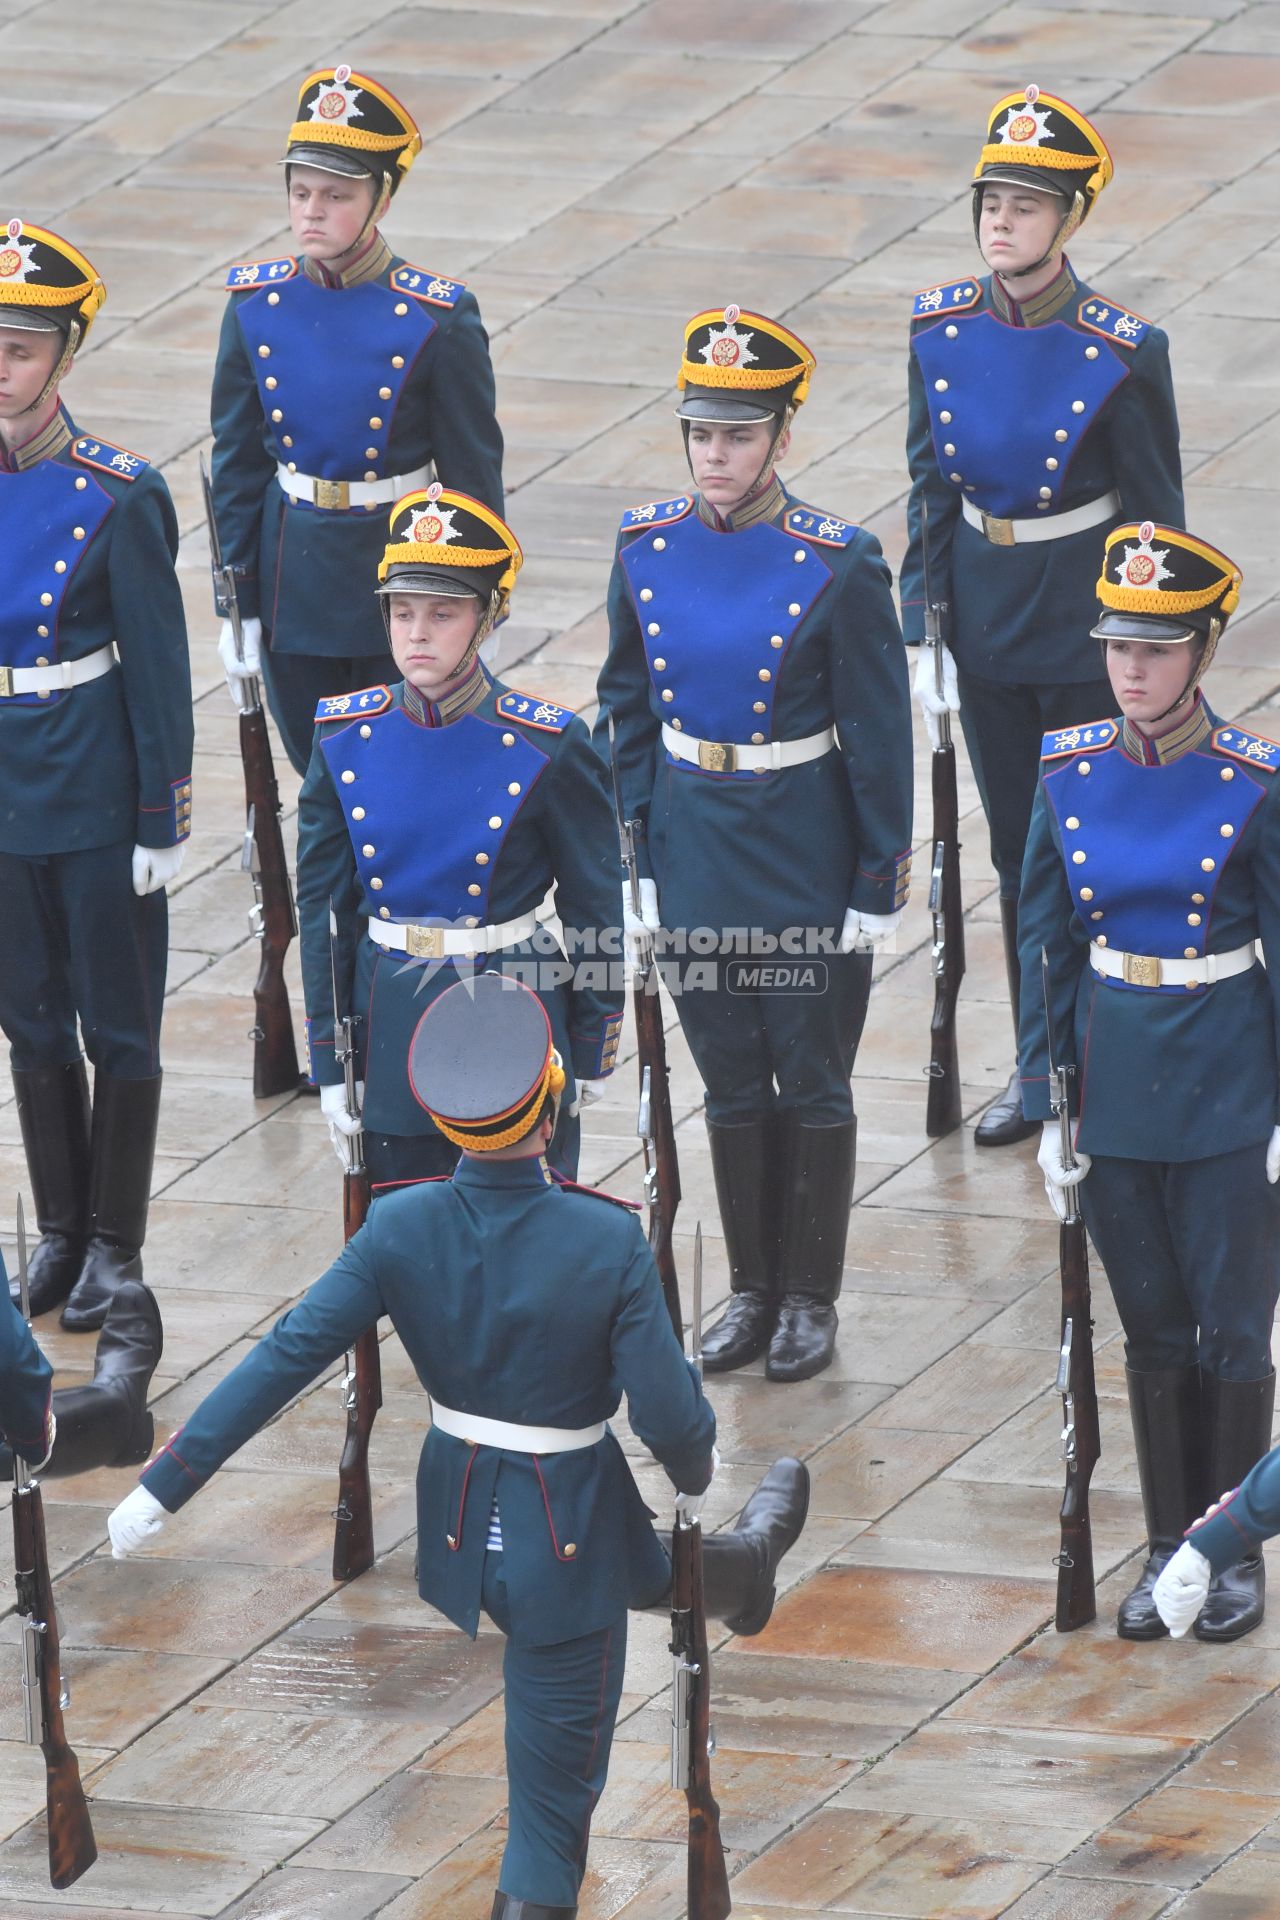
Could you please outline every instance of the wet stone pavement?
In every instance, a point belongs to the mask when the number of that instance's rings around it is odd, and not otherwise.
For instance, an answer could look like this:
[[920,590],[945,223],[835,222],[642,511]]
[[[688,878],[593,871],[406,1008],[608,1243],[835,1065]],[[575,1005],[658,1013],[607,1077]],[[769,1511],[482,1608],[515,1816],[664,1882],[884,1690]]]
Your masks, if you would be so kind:
[[[1086,277],[1171,331],[1193,526],[1241,561],[1246,592],[1212,679],[1218,708],[1276,732],[1280,352],[1280,5],[1223,0],[1013,0],[502,0],[414,5],[402,0],[0,0],[5,210],[62,229],[99,265],[110,297],[67,399],[86,426],[159,462],[179,504],[196,696],[195,837],[173,904],[165,1095],[146,1268],[167,1325],[156,1421],[172,1428],[339,1248],[340,1185],[314,1102],[252,1100],[248,1030],[256,953],[246,929],[236,724],[218,672],[196,477],[226,265],[287,250],[277,156],[301,75],[339,57],[386,78],[420,118],[428,144],[386,224],[398,251],[474,287],[493,337],[513,522],[528,556],[498,665],[518,686],[585,709],[605,646],[604,594],[618,510],[683,484],[670,400],[683,317],[727,300],[781,314],[816,350],[820,366],[786,475],[804,497],[876,530],[896,566],[904,541],[905,322],[912,290],[972,270],[967,179],[989,101],[1032,78],[1101,117],[1118,176],[1075,256]],[[1100,1620],[1071,1638],[1052,1632],[1057,1501],[1056,1240],[1030,1147],[979,1156],[966,1130],[932,1145],[923,1132],[930,986],[921,863],[898,952],[882,964],[855,1084],[862,1154],[834,1368],[798,1389],[768,1387],[757,1369],[713,1384],[724,1458],[707,1517],[725,1526],[776,1451],[798,1450],[813,1469],[814,1509],[768,1632],[716,1651],[717,1780],[737,1914],[756,1920],[835,1914],[1036,1920],[1242,1920],[1280,1915],[1280,1618],[1235,1647],[1121,1644],[1111,1627],[1142,1533],[1117,1327],[1101,1278],[1095,1297],[1104,1454],[1093,1486]],[[152,1913],[263,1920],[480,1920],[488,1913],[504,1822],[499,1636],[468,1643],[415,1599],[412,1480],[426,1407],[402,1352],[386,1339],[386,1399],[374,1435],[378,1566],[344,1591],[328,1575],[341,1411],[331,1377],[252,1443],[141,1559],[117,1566],[105,1550],[105,1516],[134,1476],[104,1471],[45,1488],[72,1702],[67,1721],[92,1799],[100,1863],[65,1895],[45,1879],[41,1757],[21,1744],[15,1615],[0,1617],[0,1920]],[[667,1655],[661,1621],[635,1620],[621,1723],[582,1897],[582,1920],[675,1920],[683,1911],[682,1804],[666,1785]],[[1010,1068],[996,910],[974,787],[962,767],[969,958],[959,1030],[967,1115],[977,1115]],[[668,1007],[684,1190],[680,1254],[702,1218],[711,1306],[726,1286],[696,1080]],[[583,1176],[638,1198],[632,1044],[607,1097],[587,1118]],[[23,1165],[8,1081],[0,1100],[0,1222],[7,1255]],[[92,1342],[39,1327],[64,1385],[89,1371]],[[928,833],[928,759],[919,737],[917,837]],[[642,1463],[640,1483],[665,1512],[662,1476]]]

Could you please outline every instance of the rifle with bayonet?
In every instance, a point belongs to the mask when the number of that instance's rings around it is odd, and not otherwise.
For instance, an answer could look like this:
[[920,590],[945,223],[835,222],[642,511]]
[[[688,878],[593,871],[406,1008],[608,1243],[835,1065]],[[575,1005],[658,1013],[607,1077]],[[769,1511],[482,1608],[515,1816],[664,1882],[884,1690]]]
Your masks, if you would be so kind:
[[[649,1242],[662,1283],[665,1301],[677,1338],[683,1340],[678,1278],[674,1258],[674,1224],[681,1193],[657,966],[652,944],[644,943],[633,972],[632,1003],[636,1023],[641,1092],[637,1129],[643,1144],[645,1197],[649,1216]],[[608,716],[608,732],[614,803],[624,881],[637,922],[641,916],[640,890],[635,842],[635,823],[625,816],[612,715]]]
[[[715,1746],[710,1720],[711,1676],[706,1623],[700,1518],[677,1511],[672,1543],[672,1628],[673,1684],[671,1742],[672,1785],[686,1795],[688,1810],[687,1920],[726,1920],[732,1908],[720,1829],[720,1811],[712,1790],[710,1764]],[[700,1372],[701,1352],[701,1225],[695,1230],[691,1327],[691,1358]]]
[[[940,1137],[958,1128],[962,1117],[960,1078],[956,1037],[956,1009],[965,967],[965,947],[959,859],[957,774],[949,711],[937,715],[939,741],[932,754],[932,856],[929,897],[932,926],[931,957],[935,997],[932,1017],[926,1128],[929,1137]],[[925,593],[924,644],[931,650],[937,691],[942,697],[945,602],[934,600],[930,573],[928,505],[921,500],[921,540]]]
[[[376,1323],[357,1336],[352,1352],[347,1355],[343,1386],[347,1428],[339,1466],[339,1503],[335,1511],[335,1533],[332,1569],[334,1580],[345,1581],[371,1568],[375,1558],[369,1461],[369,1438],[382,1398],[379,1343]],[[343,1068],[347,1113],[358,1118],[356,1029],[360,1016],[343,1012],[339,974],[339,942],[336,911],[331,901],[329,919],[335,1054]],[[365,1224],[370,1202],[370,1180],[363,1158],[363,1132],[342,1135],[346,1157],[343,1179],[344,1245]]]
[[[1089,1504],[1090,1482],[1101,1452],[1092,1334],[1091,1299],[1086,1232],[1078,1201],[1078,1185],[1063,1189],[1067,1212],[1058,1229],[1061,1288],[1061,1337],[1056,1389],[1063,1397],[1062,1451],[1066,1474],[1060,1513],[1060,1542],[1055,1624],[1058,1632],[1070,1632],[1096,1618],[1095,1582]],[[1047,952],[1042,947],[1041,970],[1047,1022],[1052,1111],[1059,1123],[1062,1161],[1067,1170],[1077,1165],[1071,1133],[1069,1092],[1072,1068],[1054,1065],[1054,1019]]]
[[[61,1674],[60,1642],[47,1549],[41,1490],[31,1470],[15,1448],[12,1507],[17,1608],[21,1637],[21,1680],[26,1742],[42,1747],[46,1769],[46,1801],[50,1882],[56,1890],[70,1887],[97,1859],[97,1849],[76,1756],[66,1739],[62,1709],[70,1701]],[[30,1310],[24,1213],[20,1197],[17,1212],[17,1258],[21,1313],[30,1323]]]
[[[249,1035],[254,1041],[254,1097],[261,1099],[298,1088],[299,1072],[292,1016],[283,974],[286,952],[298,929],[280,821],[281,807],[265,714],[256,677],[240,678],[239,740],[245,780],[246,822],[240,867],[250,876],[254,900],[249,912],[249,928],[261,945],[260,969],[254,989],[255,1023]],[[201,455],[200,472],[209,539],[215,599],[219,613],[230,621],[238,660],[243,661],[243,633],[234,570],[223,561],[209,476]]]

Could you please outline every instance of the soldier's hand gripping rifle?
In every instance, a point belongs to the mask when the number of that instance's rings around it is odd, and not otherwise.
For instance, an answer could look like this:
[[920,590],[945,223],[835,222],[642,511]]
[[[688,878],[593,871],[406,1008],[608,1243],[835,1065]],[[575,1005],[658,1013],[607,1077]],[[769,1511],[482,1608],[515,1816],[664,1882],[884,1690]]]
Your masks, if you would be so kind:
[[[1066,1472],[1060,1515],[1060,1543],[1055,1625],[1058,1632],[1070,1632],[1096,1618],[1095,1582],[1089,1506],[1090,1481],[1101,1452],[1092,1337],[1091,1298],[1086,1233],[1078,1201],[1078,1186],[1063,1188],[1068,1214],[1060,1223],[1061,1339],[1056,1388],[1063,1395],[1064,1423],[1061,1443]],[[1069,1085],[1072,1068],[1054,1065],[1053,1005],[1047,952],[1042,948],[1041,961],[1054,1115],[1060,1123],[1062,1164],[1070,1170],[1076,1163],[1070,1124]]]
[[[358,1336],[346,1362],[343,1387],[347,1426],[339,1467],[339,1502],[335,1512],[335,1531],[332,1569],[334,1580],[346,1581],[370,1569],[375,1557],[369,1465],[369,1436],[382,1400],[379,1342],[376,1322]],[[335,1051],[344,1071],[347,1113],[358,1118],[356,1028],[359,1016],[344,1012],[339,975],[337,915],[330,902],[330,949]],[[363,1160],[363,1132],[343,1135],[346,1153],[343,1187],[344,1243],[351,1239],[365,1223],[370,1203],[370,1179]]]
[[[651,945],[639,954],[633,977],[632,1002],[636,1024],[641,1093],[637,1130],[643,1143],[645,1171],[644,1185],[649,1217],[649,1244],[659,1271],[668,1312],[678,1339],[684,1339],[673,1242],[674,1224],[681,1193],[657,966]],[[625,815],[612,716],[608,717],[608,727],[613,793],[623,875],[637,922],[641,915],[640,895],[634,825]]]
[[[46,1768],[46,1798],[50,1883],[56,1890],[69,1887],[95,1863],[97,1850],[76,1756],[66,1740],[62,1711],[68,1697],[62,1684],[59,1635],[47,1549],[41,1491],[28,1466],[15,1448],[12,1508],[18,1621],[20,1626],[25,1739],[43,1750]],[[21,1312],[29,1323],[30,1315],[24,1216],[20,1197],[17,1216],[18,1266]]]
[[[720,1811],[712,1790],[710,1764],[715,1745],[710,1722],[711,1675],[706,1624],[700,1518],[677,1511],[672,1543],[672,1626],[673,1686],[671,1740],[672,1785],[686,1795],[688,1810],[687,1920],[726,1920],[732,1908],[720,1829]],[[691,1332],[692,1360],[701,1369],[701,1226],[695,1231]]]
[[[944,1136],[961,1125],[961,1093],[956,1036],[956,1008],[966,963],[959,862],[957,773],[950,714],[944,710],[937,715],[939,741],[932,754],[932,855],[929,902],[932,924],[931,956],[935,994],[932,1018],[926,1129],[930,1137]],[[925,602],[925,645],[931,649],[938,695],[943,695],[943,623],[947,604],[934,599],[930,574],[928,506],[921,500],[921,533]]]
[[[280,822],[281,806],[266,721],[256,677],[240,678],[239,740],[245,780],[246,823],[241,864],[250,877],[254,898],[249,913],[249,927],[261,944],[260,968],[254,991],[254,1096],[261,1099],[298,1088],[299,1072],[292,1017],[283,975],[285,954],[298,929]],[[218,612],[230,621],[238,659],[243,661],[242,624],[234,572],[223,560],[208,472],[201,456],[200,472],[210,547],[212,575]]]

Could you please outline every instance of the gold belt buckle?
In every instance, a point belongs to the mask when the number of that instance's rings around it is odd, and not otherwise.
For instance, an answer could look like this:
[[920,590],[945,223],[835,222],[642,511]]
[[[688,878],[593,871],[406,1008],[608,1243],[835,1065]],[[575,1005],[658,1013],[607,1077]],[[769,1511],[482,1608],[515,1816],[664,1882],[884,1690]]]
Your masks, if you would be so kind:
[[737,771],[737,756],[735,744],[701,740],[698,744],[698,764],[702,770],[714,772],[727,772],[732,773]]
[[444,929],[440,927],[427,927],[411,924],[406,927],[406,950],[411,956],[426,959],[439,959],[444,957]]
[[13,693],[12,669],[7,666],[0,666],[0,697],[10,697]]
[[347,510],[350,505],[349,483],[345,481],[335,481],[321,478],[317,478],[314,483],[314,505],[318,508],[326,510]]
[[1162,983],[1162,970],[1160,958],[1156,956],[1126,953],[1123,960],[1123,978],[1125,983],[1146,988],[1158,988]]
[[984,537],[993,545],[1010,548],[1016,544],[1012,519],[989,514],[984,510],[980,510]]

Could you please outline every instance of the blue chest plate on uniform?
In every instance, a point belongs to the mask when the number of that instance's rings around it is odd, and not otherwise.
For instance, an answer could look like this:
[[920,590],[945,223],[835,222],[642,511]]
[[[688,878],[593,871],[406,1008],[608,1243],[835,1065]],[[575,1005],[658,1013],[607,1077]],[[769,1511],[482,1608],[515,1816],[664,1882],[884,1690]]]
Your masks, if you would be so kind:
[[358,723],[322,738],[321,747],[345,814],[361,880],[370,900],[392,920],[465,925],[487,921],[489,892],[500,852],[511,826],[549,760],[524,737],[471,713],[446,727],[424,728],[395,706],[369,722],[367,739]]
[[270,290],[257,290],[240,301],[237,317],[257,379],[261,402],[279,460],[310,476],[336,480],[360,480],[368,474],[384,477],[386,451],[398,400],[416,358],[438,324],[422,301],[403,298],[377,282],[340,290],[322,287],[300,275]]
[[962,315],[917,334],[911,343],[923,375],[939,469],[943,477],[992,515],[1033,518],[1039,510],[1057,511],[1072,458],[1089,429],[1129,370],[1113,351],[1061,321],[1025,328],[1010,327],[986,311]]
[[[778,683],[794,635],[833,576],[819,551],[764,521],[732,534],[718,533],[693,514],[662,530],[643,534],[624,546],[621,556],[641,626],[651,681],[653,710],[666,723],[699,738],[742,744],[771,740]],[[750,773],[723,777],[751,780]]]
[[[112,498],[93,478],[50,458],[21,473],[0,474],[0,551],[4,553],[5,590],[0,599],[0,666],[31,667],[64,659],[59,622],[78,568],[113,508]],[[28,693],[7,696],[3,705],[50,706],[67,695]]]
[[[1203,750],[1191,751],[1167,766],[1141,766],[1116,746],[1095,754],[1087,750],[1046,772],[1044,785],[1060,828],[1068,879],[1078,915],[1091,937],[1122,951],[1168,958],[1197,958],[1206,952],[1216,891],[1242,832],[1266,791],[1260,780]],[[1185,986],[1160,990],[1185,994]]]

